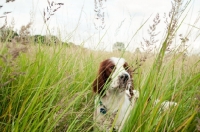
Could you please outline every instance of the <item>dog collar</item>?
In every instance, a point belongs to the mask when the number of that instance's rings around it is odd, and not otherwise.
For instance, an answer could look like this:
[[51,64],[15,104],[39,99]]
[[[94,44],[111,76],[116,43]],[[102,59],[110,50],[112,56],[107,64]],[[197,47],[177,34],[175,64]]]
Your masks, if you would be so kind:
[[107,110],[104,108],[100,108],[100,113],[105,114],[106,114]]
[[105,114],[106,114],[107,110],[107,109],[103,104],[101,100],[100,99],[99,103],[101,107],[100,109],[100,113]]

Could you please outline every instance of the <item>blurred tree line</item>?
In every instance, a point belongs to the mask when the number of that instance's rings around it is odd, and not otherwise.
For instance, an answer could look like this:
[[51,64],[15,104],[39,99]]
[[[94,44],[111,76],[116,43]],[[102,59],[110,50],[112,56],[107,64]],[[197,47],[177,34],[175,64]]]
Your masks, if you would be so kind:
[[21,30],[18,32],[20,33],[18,33],[14,31],[10,28],[4,28],[0,30],[0,41],[3,42],[14,42],[12,41],[18,42],[24,44],[33,43],[37,44],[37,43],[50,45],[51,44],[63,44],[68,45],[68,43],[64,42],[63,42],[57,37],[53,35],[30,35],[30,32],[26,30],[27,28],[28,30],[29,26],[22,26]]

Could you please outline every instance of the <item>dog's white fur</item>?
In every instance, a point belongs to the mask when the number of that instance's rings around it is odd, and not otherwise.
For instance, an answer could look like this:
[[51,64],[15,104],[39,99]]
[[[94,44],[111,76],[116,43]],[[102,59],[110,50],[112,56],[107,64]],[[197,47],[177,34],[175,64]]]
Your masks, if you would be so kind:
[[[169,110],[169,108],[176,106],[177,106],[177,103],[172,101],[163,101],[160,105],[160,110],[158,111],[165,111]],[[157,99],[154,101],[154,105],[156,105],[160,103],[160,101],[161,100]]]
[[113,89],[119,87],[119,77],[124,74],[127,74],[129,78],[130,78],[130,77],[129,73],[125,70],[123,66],[125,62],[126,61],[122,58],[119,58],[113,57],[109,59],[114,63],[115,67],[115,70],[111,77],[112,80],[111,81],[110,88]]
[[125,91],[118,94],[114,94],[108,92],[106,93],[110,95],[100,99],[102,101],[104,106],[106,106],[107,110],[106,115],[103,115],[100,111],[101,106],[99,104],[98,106],[99,100],[98,96],[95,100],[95,105],[96,103],[97,107],[94,114],[94,119],[96,122],[100,130],[104,130],[109,131],[112,127],[113,122],[116,121],[114,127],[116,129],[119,131],[122,129],[123,125],[128,117],[130,112],[134,106],[136,101],[139,96],[139,92],[135,90],[133,90],[135,96],[132,99],[132,103],[129,99],[125,92],[128,90]]

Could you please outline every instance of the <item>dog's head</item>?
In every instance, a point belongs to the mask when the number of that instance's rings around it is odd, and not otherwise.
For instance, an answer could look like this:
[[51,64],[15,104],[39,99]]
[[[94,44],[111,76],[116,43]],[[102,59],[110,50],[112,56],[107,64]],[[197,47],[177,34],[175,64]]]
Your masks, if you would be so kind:
[[113,57],[112,58],[104,60],[100,65],[97,78],[95,80],[93,83],[93,90],[94,92],[99,94],[102,95],[104,94],[105,90],[117,90],[122,91],[126,89],[130,91],[130,93],[132,93],[133,87],[132,72],[130,67],[126,61],[124,60],[126,59]]

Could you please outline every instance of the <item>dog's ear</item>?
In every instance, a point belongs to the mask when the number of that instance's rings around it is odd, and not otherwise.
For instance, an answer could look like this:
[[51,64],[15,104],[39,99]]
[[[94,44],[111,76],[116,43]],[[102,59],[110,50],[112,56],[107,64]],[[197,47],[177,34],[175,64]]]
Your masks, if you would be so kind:
[[132,79],[132,75],[134,71],[133,72],[133,67],[126,62],[128,68],[127,71],[131,77]]
[[106,61],[101,62],[98,72],[98,75],[96,79],[94,80],[93,85],[93,90],[95,93],[99,93],[97,94],[103,95],[104,91],[105,91],[104,86],[108,78],[108,76],[106,74],[106,68],[108,67],[106,67],[109,60],[104,60]]
[[134,85],[133,82],[133,74],[132,76],[133,72],[133,68],[126,62],[124,65],[124,66],[126,70],[129,74],[130,75],[129,84],[131,85],[127,85],[130,87],[128,88],[131,96],[133,96]]
[[130,79],[128,80],[131,80],[132,89],[133,91],[133,75],[132,77],[133,73],[133,69],[132,66],[131,66],[126,62],[125,61],[124,67],[130,76]]

